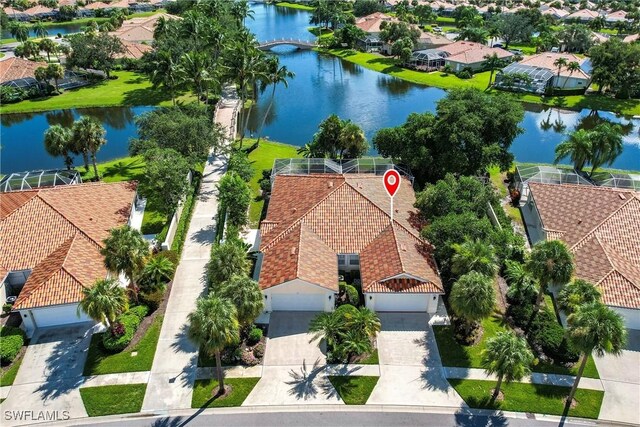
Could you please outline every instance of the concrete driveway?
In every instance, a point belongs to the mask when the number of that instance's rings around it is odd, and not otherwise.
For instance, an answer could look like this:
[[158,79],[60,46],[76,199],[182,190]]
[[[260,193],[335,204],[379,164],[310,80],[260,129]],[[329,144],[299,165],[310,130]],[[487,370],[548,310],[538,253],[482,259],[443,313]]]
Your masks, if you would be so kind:
[[451,406],[456,407],[463,406],[464,402],[450,385],[444,376],[432,328],[428,323],[429,318],[426,314],[414,313],[379,313],[382,329],[378,337],[378,347],[381,376],[367,403],[372,404]]
[[310,343],[311,336],[308,332],[309,321],[319,313],[311,312],[273,312],[270,316],[269,330],[261,379],[244,402],[242,406],[332,404],[340,404],[342,401],[329,381],[326,374],[326,357],[320,349],[317,342]]
[[628,340],[627,349],[618,357],[607,355],[601,358],[595,358],[596,363],[605,392],[604,398],[599,417],[602,420],[628,423],[640,426],[640,413],[638,409],[640,402],[640,330],[628,330]]
[[[83,381],[82,374],[92,333],[93,324],[84,323],[62,327],[41,329],[37,331],[28,347],[17,376],[8,397],[2,404],[4,411],[34,411],[34,417],[42,410],[51,416],[64,417],[65,413],[72,417],[87,417],[78,389]],[[8,421],[9,425],[30,424],[31,420],[25,419],[20,422]]]
[[318,313],[314,312],[272,312],[270,318],[268,337],[264,360],[264,366],[301,366],[305,362],[311,365],[318,361],[323,366],[326,362],[326,357],[319,347],[317,342],[310,343],[312,336],[308,333],[309,323]]

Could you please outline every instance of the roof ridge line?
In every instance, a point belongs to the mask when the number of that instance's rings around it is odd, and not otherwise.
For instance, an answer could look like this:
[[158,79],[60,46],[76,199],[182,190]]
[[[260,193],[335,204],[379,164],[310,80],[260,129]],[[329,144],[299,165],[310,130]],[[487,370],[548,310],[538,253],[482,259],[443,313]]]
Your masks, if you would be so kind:
[[[581,243],[597,231],[598,228],[608,221],[623,208],[633,201],[634,201],[635,197],[631,197],[630,199],[621,204],[618,208],[613,211],[606,217],[592,228],[591,230],[586,233],[582,239],[578,240],[575,244],[571,246],[570,250],[572,250]],[[601,245],[602,247],[602,243],[598,240]],[[604,245],[603,248],[604,250]]]
[[396,231],[394,225],[395,220],[394,222],[393,220],[389,226],[390,227],[391,227],[392,234],[394,241],[394,246],[396,249],[400,261],[401,269],[402,271],[406,271],[405,264],[404,266],[403,258],[401,253],[402,249],[399,247],[399,243],[396,235]]

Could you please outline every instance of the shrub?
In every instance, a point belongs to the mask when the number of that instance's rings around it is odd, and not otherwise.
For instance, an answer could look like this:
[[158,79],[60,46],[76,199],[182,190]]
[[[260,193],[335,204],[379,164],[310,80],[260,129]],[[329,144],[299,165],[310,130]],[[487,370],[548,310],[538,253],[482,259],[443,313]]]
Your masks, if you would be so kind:
[[128,314],[132,314],[136,316],[137,316],[140,321],[150,312],[149,307],[145,305],[138,305],[129,309]]
[[150,293],[139,293],[139,299],[141,303],[148,307],[150,314],[157,310],[164,299],[164,289],[159,289],[154,292]]
[[253,349],[253,353],[255,357],[259,359],[263,357],[265,352],[265,344],[263,343],[258,343]]
[[360,299],[358,291],[354,286],[350,285],[347,284],[345,287],[345,291],[347,295],[349,303],[354,306],[358,306]]
[[12,363],[24,344],[24,333],[21,329],[16,327],[5,326],[0,329],[0,361],[4,364]]
[[4,303],[2,307],[2,311],[6,314],[8,314],[11,310],[13,305],[9,303]]
[[457,73],[457,77],[461,79],[468,79],[472,78],[472,73],[468,71],[465,69],[463,69],[463,70]]
[[263,333],[261,329],[255,327],[253,328],[252,328],[248,335],[247,342],[250,346],[257,343],[262,339],[263,335]]
[[[138,312],[132,312],[135,308],[120,316],[116,320],[116,322],[121,324],[124,328],[124,333],[118,336],[114,335],[110,329],[103,336],[103,346],[107,351],[114,352],[119,352],[125,349],[131,341],[142,319],[136,314]],[[147,307],[145,306],[137,306],[140,307]]]
[[227,348],[221,353],[221,360],[224,365],[235,365],[238,361],[242,359],[243,353],[241,349],[237,347]]
[[228,171],[232,171],[239,175],[246,182],[250,181],[253,175],[253,168],[250,162],[246,153],[240,150],[235,150],[232,154],[228,162]]
[[177,252],[173,250],[168,250],[166,251],[161,251],[154,255],[156,257],[162,257],[166,258],[174,264],[174,266],[177,266],[179,262],[179,256]]
[[259,364],[259,360],[254,356],[253,352],[250,351],[246,351],[242,353],[241,359],[243,364],[250,366],[254,366],[258,364]]

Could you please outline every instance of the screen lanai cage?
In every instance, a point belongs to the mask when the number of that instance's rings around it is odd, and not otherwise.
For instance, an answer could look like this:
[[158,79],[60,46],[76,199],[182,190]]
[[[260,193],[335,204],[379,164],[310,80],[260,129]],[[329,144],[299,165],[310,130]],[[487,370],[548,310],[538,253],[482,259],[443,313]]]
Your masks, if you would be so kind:
[[570,167],[543,165],[521,164],[517,164],[514,178],[516,187],[521,192],[521,203],[525,203],[529,192],[528,183],[533,182],[551,184],[566,184],[600,186],[640,191],[640,174],[600,172],[596,172],[590,177],[584,172],[579,173]]
[[276,175],[292,175],[297,174],[301,175],[312,174],[370,174],[383,175],[386,170],[394,169],[409,179],[413,185],[414,178],[409,170],[394,164],[391,159],[377,158],[365,158],[346,160],[334,160],[322,158],[293,158],[289,159],[276,159],[272,170],[271,177],[272,182]]
[[50,187],[64,185],[69,185],[82,183],[81,174],[75,170],[38,170],[34,171],[12,173],[5,176],[0,180],[0,192],[4,192],[28,190],[44,187]]

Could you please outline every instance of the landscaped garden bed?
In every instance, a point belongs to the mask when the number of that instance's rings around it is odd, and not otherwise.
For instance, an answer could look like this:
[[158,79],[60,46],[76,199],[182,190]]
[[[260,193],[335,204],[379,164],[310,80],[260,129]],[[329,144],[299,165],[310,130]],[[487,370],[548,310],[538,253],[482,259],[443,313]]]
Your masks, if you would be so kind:
[[232,407],[241,406],[245,399],[257,384],[260,378],[230,378],[225,380],[225,385],[229,390],[228,394],[221,396],[214,396],[215,390],[218,390],[218,381],[214,379],[196,380],[194,385],[191,408],[218,407]]
[[[268,329],[267,325],[260,325],[241,332],[240,336],[241,340],[237,345],[229,346],[221,352],[221,356],[222,366],[256,366],[262,364],[266,346],[266,334]],[[200,348],[198,360],[198,367],[216,367],[216,361],[214,356]]]
[[114,385],[80,388],[80,394],[87,413],[90,417],[132,413],[137,413],[141,410],[147,386],[147,384],[129,384],[127,385]]
[[328,376],[329,380],[345,404],[350,405],[365,405],[380,377],[375,376]]
[[23,331],[19,327],[3,326],[0,330],[0,386],[7,386],[12,385],[16,377],[26,349],[26,339]]

